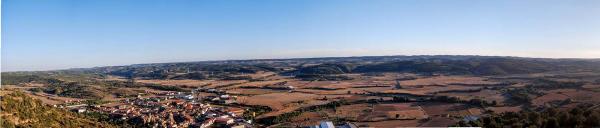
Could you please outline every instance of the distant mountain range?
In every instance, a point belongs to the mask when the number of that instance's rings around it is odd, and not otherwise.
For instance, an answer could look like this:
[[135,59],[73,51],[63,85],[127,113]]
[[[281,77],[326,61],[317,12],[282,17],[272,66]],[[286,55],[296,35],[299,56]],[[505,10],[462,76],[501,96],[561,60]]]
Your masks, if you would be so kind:
[[475,75],[497,75],[520,74],[551,72],[588,71],[596,71],[600,70],[600,59],[557,59],[490,56],[441,55],[433,56],[424,55],[420,56],[375,56],[353,57],[334,57],[312,58],[276,59],[236,60],[186,62],[166,63],[136,64],[124,66],[113,66],[64,70],[65,71],[77,71],[98,73],[122,76],[127,77],[140,77],[160,79],[175,78],[190,78],[203,79],[213,77],[225,77],[229,74],[246,73],[253,73],[261,71],[266,71],[275,72],[288,75],[317,74],[325,75],[332,74],[355,73],[392,72],[406,72],[432,74],[452,74]]

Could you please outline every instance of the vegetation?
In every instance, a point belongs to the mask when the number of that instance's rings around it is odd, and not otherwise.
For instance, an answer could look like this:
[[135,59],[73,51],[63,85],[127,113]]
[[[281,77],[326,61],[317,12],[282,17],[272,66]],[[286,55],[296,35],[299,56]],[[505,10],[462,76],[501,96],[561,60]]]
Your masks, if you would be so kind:
[[556,81],[544,79],[535,79],[532,84],[528,85],[527,87],[531,88],[546,89],[556,89],[573,88],[580,88],[585,84],[582,82],[566,82]]
[[[174,63],[152,64],[145,64],[126,66],[105,67],[101,67],[92,69],[87,69],[93,72],[97,72],[131,78],[163,79],[196,79],[200,80],[214,78],[224,78],[230,74],[247,73],[255,73],[261,71],[278,71],[278,69],[271,67],[267,65],[256,64],[252,65],[240,64],[227,64],[219,63],[201,62],[196,63]],[[187,73],[182,75],[181,74],[177,75],[176,73]]]
[[526,104],[530,103],[533,98],[533,97],[538,96],[543,94],[541,93],[536,90],[532,88],[513,88],[506,90],[506,92],[505,92],[510,98],[518,103],[526,103]]
[[249,110],[248,108],[243,114],[242,117],[247,120],[254,120],[257,115],[261,115],[268,112],[272,111],[272,109],[266,106],[249,106]]
[[157,84],[147,84],[146,87],[153,89],[161,90],[166,91],[185,91],[185,90],[179,87],[175,86],[168,86]]
[[586,105],[576,107],[567,111],[560,111],[556,109],[552,108],[547,109],[538,112],[529,110],[520,112],[510,112],[498,114],[494,114],[490,116],[479,119],[475,121],[461,121],[455,126],[462,127],[483,127],[490,128],[513,127],[536,127],[551,128],[566,127],[573,128],[596,127],[600,127],[600,110],[596,109],[589,105],[585,106]]
[[81,85],[77,83],[73,82],[62,85],[51,85],[47,86],[44,90],[44,92],[51,94],[55,94],[60,96],[77,98],[94,99],[99,99],[106,95],[104,89],[86,85]]
[[433,73],[462,74],[487,75],[495,75],[516,74],[535,73],[547,71],[553,69],[552,65],[541,62],[516,59],[492,58],[494,59],[480,59],[458,60],[417,60],[393,62],[384,63],[372,65],[366,65],[357,67],[355,71],[358,72],[400,72]]
[[253,78],[249,76],[228,76],[224,78],[221,79],[224,80],[250,80]]
[[208,75],[204,73],[196,72],[192,73],[188,73],[183,75],[179,75],[172,78],[170,79],[186,79],[201,80],[208,79]]
[[598,66],[593,66],[589,64],[594,62],[579,62],[583,64],[576,64],[571,61],[549,61],[528,59],[508,58],[473,58],[461,60],[447,59],[408,60],[404,61],[390,62],[358,66],[353,72],[404,72],[427,73],[429,74],[434,73],[459,74],[486,75],[496,75],[519,74],[539,73],[549,71],[566,71],[570,69],[576,69],[597,70]]
[[18,91],[2,96],[2,104],[0,104],[0,116],[1,114],[0,123],[1,127],[6,128],[26,127],[43,128],[50,127],[55,128],[59,128],[92,127],[115,127],[105,122],[98,122],[96,119],[77,114],[67,111],[55,108],[48,106],[42,104],[40,100],[35,100],[32,98],[27,96],[23,93]]
[[16,85],[24,83],[29,83],[36,82],[34,83],[53,84],[57,84],[63,81],[53,78],[47,78],[41,77],[38,75],[25,74],[9,73],[2,73],[1,79],[2,79],[1,85]]
[[354,67],[354,66],[350,64],[339,63],[329,63],[327,64],[323,64],[312,66],[305,67],[301,68],[296,71],[296,74],[338,74],[349,73]]
[[130,124],[127,122],[118,118],[111,117],[109,114],[100,112],[91,111],[89,112],[84,113],[85,116],[89,118],[96,119],[96,121],[101,122],[105,122],[116,126],[123,127],[132,127],[135,125]]
[[301,75],[297,75],[294,77],[301,79],[301,80],[310,81],[324,80],[335,81],[348,80],[352,80],[353,78],[347,76],[339,75],[331,75],[313,74],[299,74]]
[[307,107],[301,108],[294,111],[276,116],[262,118],[259,120],[257,120],[257,123],[264,124],[268,126],[271,125],[280,123],[289,122],[291,118],[298,116],[303,113],[306,112],[314,112],[319,111],[325,109],[334,109],[337,107],[344,105],[347,105],[352,104],[344,100],[339,100],[341,101],[333,101],[329,103],[322,105],[318,105]]
[[27,83],[35,81],[40,81],[44,80],[44,79],[38,76],[34,75],[14,75],[6,73],[2,73],[1,79],[2,79],[1,85],[16,85],[22,83]]

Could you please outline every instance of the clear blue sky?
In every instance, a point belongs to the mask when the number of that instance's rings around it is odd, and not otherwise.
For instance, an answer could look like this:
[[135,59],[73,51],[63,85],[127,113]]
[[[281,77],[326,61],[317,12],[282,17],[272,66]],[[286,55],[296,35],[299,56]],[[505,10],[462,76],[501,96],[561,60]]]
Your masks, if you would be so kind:
[[312,57],[333,56],[449,54],[468,55],[491,55],[562,58],[600,58],[600,0],[337,0],[2,0],[2,71],[42,70],[144,63],[234,59]]

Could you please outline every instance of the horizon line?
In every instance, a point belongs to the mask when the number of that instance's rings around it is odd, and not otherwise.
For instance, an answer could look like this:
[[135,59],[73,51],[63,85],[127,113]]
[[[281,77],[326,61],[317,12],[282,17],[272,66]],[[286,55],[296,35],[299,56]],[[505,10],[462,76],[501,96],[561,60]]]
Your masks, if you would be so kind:
[[277,58],[259,58],[237,59],[216,59],[212,60],[208,59],[207,60],[189,61],[183,61],[161,62],[135,63],[130,64],[116,65],[106,65],[89,67],[73,68],[56,69],[40,70],[31,70],[9,71],[0,71],[1,73],[22,72],[37,72],[60,71],[67,70],[84,69],[97,68],[106,67],[129,66],[136,65],[157,64],[180,63],[208,62],[231,61],[249,61],[254,60],[258,61],[279,60],[307,59],[330,58],[341,58],[364,57],[388,57],[399,56],[397,57],[403,56],[407,57],[416,56],[462,56],[485,57],[493,57],[516,58],[539,59],[554,59],[559,60],[564,59],[587,60],[599,60],[600,58],[574,57],[548,57],[514,56],[489,55],[464,54],[419,54],[415,55],[376,55],[354,56],[325,56],[303,57]]

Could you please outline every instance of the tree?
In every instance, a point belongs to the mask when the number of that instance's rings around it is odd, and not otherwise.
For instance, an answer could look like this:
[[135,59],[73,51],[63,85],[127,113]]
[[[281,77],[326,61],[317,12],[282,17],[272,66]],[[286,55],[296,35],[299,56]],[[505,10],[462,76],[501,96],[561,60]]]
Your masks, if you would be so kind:
[[469,121],[469,125],[473,127],[483,127],[482,121],[481,123],[479,120],[474,120],[476,121]]
[[529,120],[530,120],[532,125],[541,126],[543,120],[542,119],[540,114],[536,112],[530,112],[529,115]]
[[600,114],[598,112],[595,112],[591,113],[585,121],[585,125],[590,126],[600,126]]
[[559,128],[560,126],[560,125],[556,118],[551,117],[551,118],[548,119],[544,125],[545,128]]
[[571,122],[572,120],[570,118],[570,117],[569,113],[565,112],[560,112],[558,118],[558,122],[563,126],[571,126],[576,123],[572,122]]
[[458,122],[458,127],[471,127],[470,124],[469,124],[466,122],[461,120],[461,121]]

